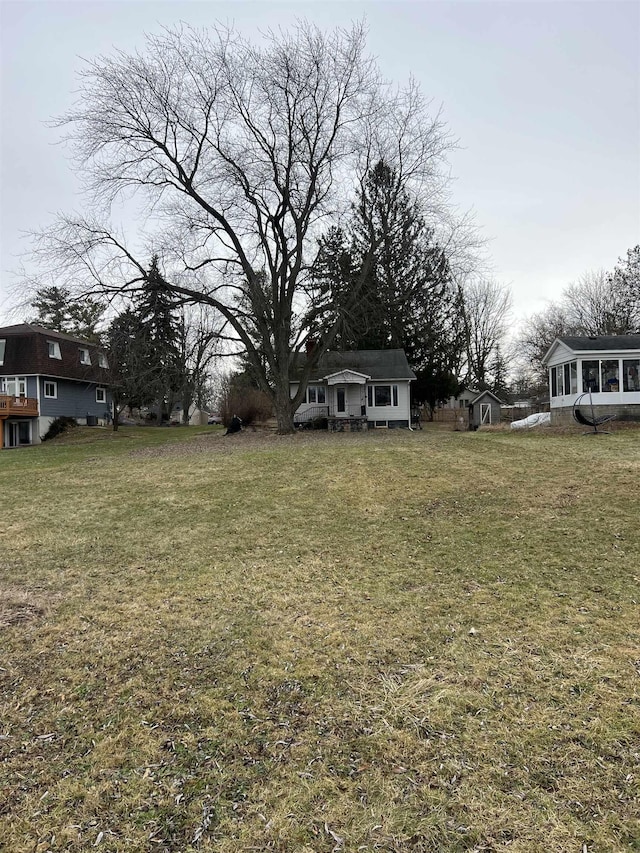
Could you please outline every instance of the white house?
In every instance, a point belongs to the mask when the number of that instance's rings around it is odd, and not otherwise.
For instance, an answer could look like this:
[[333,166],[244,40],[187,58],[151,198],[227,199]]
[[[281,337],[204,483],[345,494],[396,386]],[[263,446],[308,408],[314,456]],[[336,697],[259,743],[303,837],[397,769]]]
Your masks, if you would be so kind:
[[640,334],[590,337],[565,336],[556,338],[544,357],[543,362],[549,369],[550,407],[552,424],[566,423],[571,419],[574,405],[584,393],[591,396],[579,401],[580,405],[593,406],[594,416],[614,415],[618,418],[640,420]]
[[[310,377],[303,402],[295,412],[294,423],[298,426],[307,426],[313,423],[327,424],[329,430],[358,430],[379,427],[408,428],[411,422],[410,383],[416,378],[402,349],[325,352]],[[298,356],[294,362],[294,376],[303,370],[305,356]],[[291,386],[291,397],[297,393],[299,382],[293,380]]]

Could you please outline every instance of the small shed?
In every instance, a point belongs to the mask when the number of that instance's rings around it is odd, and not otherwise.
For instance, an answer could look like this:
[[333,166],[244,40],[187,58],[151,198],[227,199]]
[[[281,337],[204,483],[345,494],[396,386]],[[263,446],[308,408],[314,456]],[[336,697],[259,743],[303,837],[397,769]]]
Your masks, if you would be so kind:
[[492,392],[487,390],[479,393],[469,404],[469,429],[476,431],[479,427],[494,424],[499,424],[501,419],[501,407],[504,403]]

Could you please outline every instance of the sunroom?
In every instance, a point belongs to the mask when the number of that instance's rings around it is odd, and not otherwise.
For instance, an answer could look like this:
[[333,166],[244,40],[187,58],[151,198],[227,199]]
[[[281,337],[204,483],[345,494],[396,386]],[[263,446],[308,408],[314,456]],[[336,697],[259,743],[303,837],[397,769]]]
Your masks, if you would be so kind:
[[574,404],[583,395],[590,396],[579,404],[592,406],[595,415],[613,415],[622,419],[640,419],[640,335],[618,335],[614,336],[582,337],[572,336],[556,338],[542,361],[548,367],[549,379],[551,422],[558,424],[568,422],[572,416]]

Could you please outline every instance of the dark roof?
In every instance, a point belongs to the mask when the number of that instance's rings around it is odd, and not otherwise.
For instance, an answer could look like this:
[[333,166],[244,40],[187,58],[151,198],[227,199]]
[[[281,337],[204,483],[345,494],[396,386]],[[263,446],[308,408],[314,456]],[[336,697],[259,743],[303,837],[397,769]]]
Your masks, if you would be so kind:
[[66,333],[56,331],[38,325],[27,323],[24,323],[0,328],[0,337],[4,337],[13,335],[36,334],[41,334],[50,339],[71,341],[77,344],[96,348],[96,344],[82,338]]
[[[311,372],[310,381],[317,381],[342,370],[352,370],[369,376],[374,380],[390,379],[403,380],[412,380],[416,378],[408,363],[404,349],[388,349],[386,350],[328,351],[321,356],[318,366]],[[296,354],[293,358],[293,365],[292,378],[301,373],[307,357],[303,354]]]
[[562,336],[557,339],[571,349],[575,351],[593,351],[616,350],[636,350],[640,349],[640,334],[629,334],[627,335],[606,335],[594,337],[580,336]]
[[[50,330],[40,326],[26,323],[0,328],[0,339],[6,339],[3,364],[0,368],[0,375],[39,375],[71,379],[108,385],[110,377],[109,370],[98,366],[97,353],[102,350],[93,343],[71,335]],[[60,359],[49,358],[47,343],[50,339],[60,345]],[[87,365],[80,363],[79,347],[89,349],[92,365]]]

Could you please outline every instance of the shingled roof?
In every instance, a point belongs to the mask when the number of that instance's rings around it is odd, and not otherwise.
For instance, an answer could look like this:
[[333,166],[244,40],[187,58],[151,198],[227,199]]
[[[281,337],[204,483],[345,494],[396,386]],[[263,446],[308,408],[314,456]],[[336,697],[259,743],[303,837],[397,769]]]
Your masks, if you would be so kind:
[[[404,349],[386,349],[384,350],[330,351],[323,353],[317,366],[312,372],[310,382],[320,381],[329,375],[336,373],[342,370],[351,370],[368,376],[373,380],[415,380],[416,376],[409,366]],[[301,373],[307,357],[303,354],[296,354],[293,358],[292,378],[295,382],[295,376]]]
[[626,335],[606,335],[590,337],[584,336],[562,336],[557,339],[571,349],[575,351],[628,350],[635,350],[640,349],[640,334],[630,334]]
[[[93,382],[106,386],[110,381],[110,375],[108,370],[99,366],[97,356],[101,349],[94,344],[79,337],[47,329],[33,324],[24,323],[0,328],[0,338],[7,341],[0,375],[39,375]],[[61,358],[52,359],[48,356],[48,340],[59,342]],[[87,366],[79,361],[79,347],[88,349],[92,364]]]

